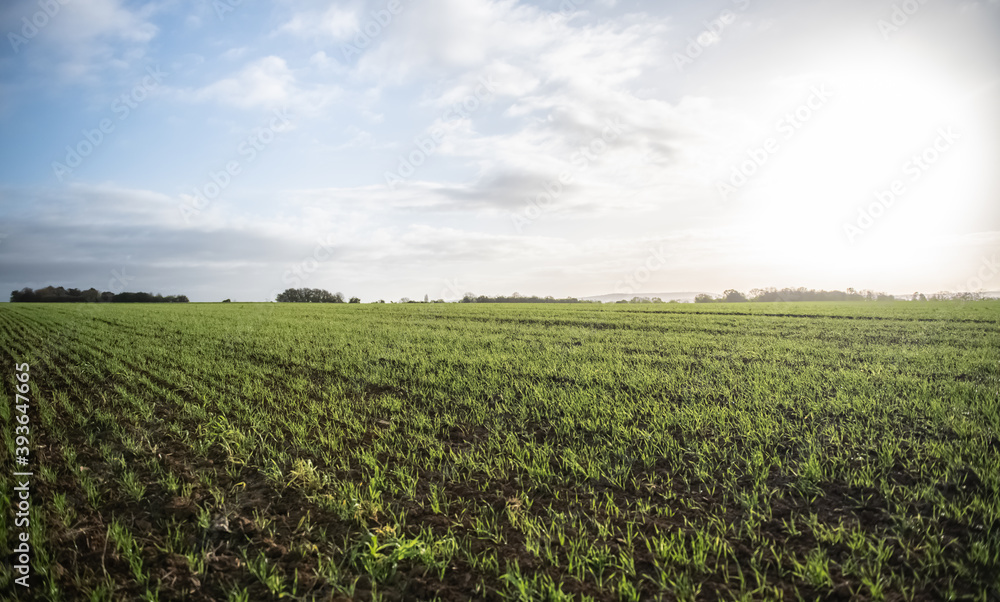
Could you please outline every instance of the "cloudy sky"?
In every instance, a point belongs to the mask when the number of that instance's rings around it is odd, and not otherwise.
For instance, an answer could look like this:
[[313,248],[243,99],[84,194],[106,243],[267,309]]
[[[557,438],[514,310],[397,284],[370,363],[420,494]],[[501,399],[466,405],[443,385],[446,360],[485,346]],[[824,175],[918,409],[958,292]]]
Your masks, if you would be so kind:
[[0,30],[5,35],[0,63],[0,291],[54,285],[186,294],[193,300],[266,300],[289,286],[324,288],[369,300],[512,293],[584,296],[615,292],[710,291],[759,287],[870,288],[898,293],[1000,288],[1000,0],[706,0],[668,3],[642,0],[394,0],[241,2],[237,0],[28,0],[3,3]]

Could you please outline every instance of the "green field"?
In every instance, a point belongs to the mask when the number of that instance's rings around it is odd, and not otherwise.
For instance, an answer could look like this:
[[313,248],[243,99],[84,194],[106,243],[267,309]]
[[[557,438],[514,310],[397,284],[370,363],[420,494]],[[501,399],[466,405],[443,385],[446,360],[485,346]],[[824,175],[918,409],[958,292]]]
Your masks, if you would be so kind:
[[[20,599],[108,600],[569,599],[999,600],[1000,592],[1000,302],[839,304],[581,305],[410,304],[406,305],[0,305],[4,432],[10,474],[15,467],[15,364],[29,363],[31,590],[14,585],[12,563],[4,564],[1,590]],[[15,479],[3,477],[1,526],[6,559],[15,545]]]

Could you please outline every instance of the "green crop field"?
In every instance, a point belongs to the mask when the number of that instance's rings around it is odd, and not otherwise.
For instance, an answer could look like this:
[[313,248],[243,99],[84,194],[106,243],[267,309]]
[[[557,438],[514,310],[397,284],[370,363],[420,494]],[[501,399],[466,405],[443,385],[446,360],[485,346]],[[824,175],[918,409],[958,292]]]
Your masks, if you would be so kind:
[[[14,559],[18,470],[29,470],[31,587],[33,597],[48,600],[426,600],[699,600],[999,600],[1000,579],[1000,301],[903,303],[648,305],[301,305],[297,304],[115,305],[4,304],[0,309],[4,435],[9,468],[2,481],[4,556]],[[0,591],[11,592],[16,570],[6,562]],[[28,466],[13,465],[22,442],[30,449]],[[26,374],[28,404],[15,400]]]

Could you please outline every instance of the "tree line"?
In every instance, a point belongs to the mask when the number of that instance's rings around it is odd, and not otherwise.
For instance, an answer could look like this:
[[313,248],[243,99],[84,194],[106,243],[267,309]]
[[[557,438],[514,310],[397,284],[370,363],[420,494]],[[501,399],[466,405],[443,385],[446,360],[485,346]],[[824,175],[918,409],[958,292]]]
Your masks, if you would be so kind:
[[[287,289],[276,297],[276,302],[291,303],[345,303],[344,295],[340,292],[332,293],[323,289],[297,288],[299,289]],[[477,296],[472,293],[467,293],[460,302],[467,303],[586,303],[575,298],[557,299],[551,296],[544,297],[530,296],[525,296],[515,293],[510,296],[501,296],[491,297],[483,295]],[[426,294],[423,303],[445,303],[443,299],[431,301]],[[404,296],[398,303],[420,303]],[[348,303],[360,303],[360,299],[356,297],[351,297]],[[383,299],[375,303],[386,303]]]
[[[276,302],[295,303],[345,303],[344,296],[341,292],[332,293],[324,289],[308,288],[290,288],[277,295]],[[360,303],[360,299],[356,297],[351,297],[348,303]]]
[[729,303],[752,302],[803,302],[826,301],[892,301],[894,297],[883,292],[877,292],[869,290],[857,291],[852,288],[842,291],[837,290],[831,291],[807,289],[803,287],[778,289],[772,287],[760,289],[752,289],[748,296],[739,291],[732,289],[726,290],[720,298],[706,294],[699,294],[695,299],[695,303]]
[[146,292],[128,292],[114,293],[107,291],[101,292],[94,288],[83,290],[76,288],[69,288],[49,286],[36,290],[26,287],[18,291],[11,291],[10,302],[61,303],[186,303],[190,300],[184,295],[163,296],[159,294],[154,295]]
[[491,297],[483,295],[477,296],[472,293],[466,293],[461,302],[464,303],[579,303],[584,302],[574,298],[569,298],[557,299],[551,296],[542,297],[534,296],[523,296],[516,292],[509,296],[501,296]]
[[[785,302],[808,301],[890,301],[896,298],[886,293],[867,290],[857,291],[851,287],[845,291],[830,291],[801,288],[786,288],[778,290],[773,288],[751,289],[749,296],[733,289],[727,290],[719,297],[703,293],[695,297],[695,303]],[[84,290],[69,288],[49,286],[36,290],[26,287],[18,291],[11,291],[10,302],[65,303],[188,303],[188,297],[184,295],[174,295],[166,296],[144,292],[130,292],[114,293],[107,291],[101,292],[94,288]],[[351,297],[347,302],[341,292],[334,293],[321,289],[298,288],[286,290],[276,296],[276,302],[307,303],[361,303],[359,297]],[[466,293],[460,302],[465,303],[588,303],[593,302],[570,297],[564,298],[525,296],[515,293],[510,296],[489,296]],[[913,301],[955,300],[974,301],[984,298],[981,294],[968,292],[962,293],[942,292],[926,295],[915,291],[912,296]],[[664,303],[658,298],[635,297],[628,301],[622,300],[617,303]],[[400,303],[415,303],[406,297]],[[424,302],[432,302],[425,296]],[[444,303],[442,299],[433,303]]]
[[[791,288],[777,289],[772,287],[763,289],[752,289],[748,296],[733,289],[726,290],[720,298],[704,293],[695,297],[695,303],[729,303],[752,302],[797,302],[830,301],[875,301],[879,302],[896,300],[894,296],[886,293],[869,290],[858,291],[852,288],[842,291],[815,290],[803,288]],[[929,295],[915,291],[910,298],[912,301],[949,300],[973,301],[984,298],[978,293],[961,293],[941,292]]]

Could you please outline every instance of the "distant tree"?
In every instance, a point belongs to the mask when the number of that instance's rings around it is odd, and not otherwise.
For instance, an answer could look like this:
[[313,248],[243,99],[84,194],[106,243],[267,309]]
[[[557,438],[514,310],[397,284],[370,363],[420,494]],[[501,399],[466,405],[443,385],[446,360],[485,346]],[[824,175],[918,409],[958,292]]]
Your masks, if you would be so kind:
[[36,300],[39,302],[60,302],[64,301],[66,296],[64,287],[57,287],[48,286],[36,291]]
[[429,303],[429,297],[426,293],[424,299],[423,303]]
[[222,301],[222,303],[231,303],[231,299],[227,298]]
[[361,302],[360,298],[356,297],[351,297],[349,301],[349,303],[354,304],[360,304]]
[[301,289],[287,289],[283,292],[277,295],[276,302],[310,303],[344,303],[344,298],[341,292],[334,293],[321,289],[299,288]]
[[753,289],[751,292],[751,300],[757,302],[774,302],[782,300],[780,295],[775,288],[771,287],[772,288],[760,289]]
[[697,295],[695,299],[695,303],[711,303],[715,301],[714,297],[705,293]]
[[747,302],[746,297],[740,292],[733,289],[728,289],[723,293],[723,297],[722,301],[726,303],[734,303]]
[[33,289],[26,287],[18,291],[11,291],[10,302],[37,302],[40,298]]
[[814,290],[803,288],[786,288],[779,290],[772,288],[751,290],[750,302],[787,302],[810,301],[854,301],[875,300],[877,295],[868,291],[858,292],[854,289],[847,289],[847,292],[837,291]]
[[462,303],[580,303],[580,300],[574,298],[556,299],[551,296],[542,297],[534,296],[526,296],[516,293],[510,296],[502,296],[492,297],[484,295],[476,296],[472,293],[466,293],[461,300]]
[[188,302],[187,297],[182,295],[176,296],[165,296],[142,292],[135,293],[127,292],[116,295],[107,291],[101,292],[94,288],[90,288],[82,291],[76,288],[65,289],[61,287],[48,286],[41,289],[35,290],[24,288],[19,291],[12,291],[10,299],[11,302],[81,303],[116,302],[135,302],[154,303],[177,302]]

